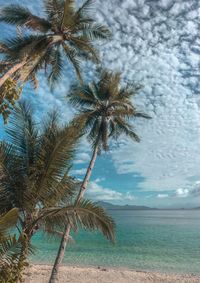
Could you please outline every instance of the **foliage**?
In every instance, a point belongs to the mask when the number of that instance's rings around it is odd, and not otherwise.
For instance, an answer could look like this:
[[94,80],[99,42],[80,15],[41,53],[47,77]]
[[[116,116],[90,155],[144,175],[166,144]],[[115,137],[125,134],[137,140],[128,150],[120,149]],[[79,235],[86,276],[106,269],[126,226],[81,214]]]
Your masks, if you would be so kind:
[[0,114],[2,114],[4,121],[4,123],[7,123],[9,115],[10,115],[11,111],[15,105],[16,101],[19,99],[22,89],[22,87],[18,87],[17,84],[17,82],[10,78],[6,80],[6,81],[0,88],[0,94],[1,92],[0,101]]
[[[94,47],[93,42],[97,40],[103,40],[110,37],[110,31],[106,26],[98,24],[90,14],[93,2],[92,0],[87,0],[78,9],[75,4],[75,0],[43,0],[45,18],[39,17],[31,13],[29,9],[19,5],[11,5],[4,7],[1,11],[0,21],[5,23],[14,25],[21,29],[26,31],[25,35],[21,34],[17,37],[11,38],[0,44],[0,52],[5,56],[3,61],[8,62],[14,65],[25,60],[25,65],[13,75],[24,81],[28,80],[35,76],[38,70],[45,68],[50,84],[54,84],[60,79],[67,59],[72,64],[79,79],[82,80],[80,62],[81,59],[91,60],[95,62],[99,61],[98,50]],[[5,68],[1,68],[2,73]]]
[[138,135],[137,135],[131,122],[134,118],[139,117],[150,119],[148,115],[137,110],[133,103],[132,99],[141,87],[137,85],[128,84],[124,86],[120,86],[121,80],[121,74],[116,72],[111,72],[107,70],[102,70],[98,81],[94,81],[89,84],[80,85],[76,84],[72,87],[69,97],[69,101],[77,110],[77,116],[74,120],[74,124],[82,124],[88,139],[95,147],[98,142],[99,150],[109,150],[108,142],[109,138],[116,139],[122,134],[132,139],[137,142],[141,141]]
[[18,218],[18,211],[15,207],[13,209],[6,213],[7,214],[2,214],[0,217],[0,282],[5,283],[13,283],[21,280],[20,276],[18,276],[19,272],[15,272],[18,268],[19,265],[23,265],[22,261],[20,257],[21,250],[25,243],[24,241],[17,241],[16,236],[17,235],[12,235],[8,232],[10,228],[14,225],[16,225]]
[[77,143],[81,132],[80,127],[69,124],[64,126],[58,125],[58,115],[54,112],[49,115],[43,122],[42,126],[38,127],[38,123],[34,120],[31,107],[27,104],[22,102],[14,111],[7,129],[7,141],[0,142],[0,214],[3,214],[16,207],[19,212],[17,227],[19,232],[19,237],[12,244],[20,245],[20,256],[17,263],[17,267],[12,265],[12,274],[20,280],[30,248],[30,242],[33,235],[40,229],[44,231],[53,231],[60,228],[63,232],[65,226],[69,223],[75,230],[79,227],[91,230],[99,229],[108,240],[114,240],[114,225],[113,221],[105,212],[102,208],[89,201],[83,201],[74,206],[73,198],[76,192],[78,182],[68,175],[68,173],[71,167]]

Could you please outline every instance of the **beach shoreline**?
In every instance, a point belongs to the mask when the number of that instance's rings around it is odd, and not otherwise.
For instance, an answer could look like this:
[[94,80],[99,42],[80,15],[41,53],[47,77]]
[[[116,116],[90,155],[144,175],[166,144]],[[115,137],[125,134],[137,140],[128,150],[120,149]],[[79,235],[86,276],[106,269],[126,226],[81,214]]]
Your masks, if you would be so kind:
[[[61,265],[59,272],[59,278],[58,283],[109,283],[200,283],[200,274],[188,274],[166,273],[150,271],[143,271],[123,268],[119,268],[94,267],[89,267],[71,266]],[[24,283],[47,283],[51,273],[52,265],[48,264],[30,264],[30,266],[26,269],[24,279]]]

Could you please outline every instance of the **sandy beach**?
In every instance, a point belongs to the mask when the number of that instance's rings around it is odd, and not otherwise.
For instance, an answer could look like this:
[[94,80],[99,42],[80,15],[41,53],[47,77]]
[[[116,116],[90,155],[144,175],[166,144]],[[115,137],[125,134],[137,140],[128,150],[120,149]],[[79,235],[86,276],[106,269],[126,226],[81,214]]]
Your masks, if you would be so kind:
[[[123,269],[119,269],[84,267],[79,267],[63,266],[60,268],[59,279],[58,283],[122,283],[179,283],[200,283],[200,275],[186,275],[170,274],[154,272],[148,272],[129,270]],[[27,270],[25,276],[25,283],[47,283],[50,275],[51,270],[51,266],[45,265],[31,265]]]

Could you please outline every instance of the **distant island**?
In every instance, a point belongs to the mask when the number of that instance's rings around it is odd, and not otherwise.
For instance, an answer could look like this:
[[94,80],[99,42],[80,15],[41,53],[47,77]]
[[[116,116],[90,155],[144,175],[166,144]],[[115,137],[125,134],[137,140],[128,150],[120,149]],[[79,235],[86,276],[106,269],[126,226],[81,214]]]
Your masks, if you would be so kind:
[[98,201],[97,204],[108,210],[200,210],[200,207],[188,208],[154,208],[146,206],[130,205],[118,205],[112,204],[108,202],[100,201]]
[[105,208],[105,209],[112,210],[157,210],[157,208],[153,208],[145,206],[131,205],[115,205],[107,202],[101,201],[100,201],[96,203],[98,203],[98,205],[99,205]]

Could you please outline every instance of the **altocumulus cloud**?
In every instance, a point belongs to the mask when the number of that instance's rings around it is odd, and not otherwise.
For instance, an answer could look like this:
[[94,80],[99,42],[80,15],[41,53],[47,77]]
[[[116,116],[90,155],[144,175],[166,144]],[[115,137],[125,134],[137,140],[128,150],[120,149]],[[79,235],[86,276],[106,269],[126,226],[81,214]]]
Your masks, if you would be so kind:
[[139,172],[145,179],[140,184],[140,188],[144,190],[174,190],[180,187],[185,187],[199,179],[200,149],[199,73],[198,69],[200,58],[200,41],[198,33],[198,26],[200,19],[200,2],[195,0],[185,1],[181,0],[171,1],[130,1],[126,0],[122,1],[110,0],[112,1],[101,1],[98,5],[102,18],[112,26],[114,38],[103,50],[104,60],[108,65],[123,71],[124,78],[128,80],[134,80],[144,85],[142,93],[136,97],[135,101],[138,106],[150,114],[153,118],[150,122],[136,121],[136,129],[143,141],[138,145],[127,141],[123,146],[113,151],[113,160],[119,174]]
[[[200,17],[200,2],[196,0],[122,0],[96,0],[96,17],[101,22],[106,22],[112,28],[113,38],[108,44],[100,46],[103,61],[107,67],[119,70],[123,72],[124,79],[142,83],[144,87],[141,94],[135,97],[135,102],[138,107],[151,115],[153,119],[149,121],[135,121],[135,128],[143,140],[139,145],[125,140],[118,149],[112,149],[112,156],[116,169],[119,174],[131,173],[130,174],[138,173],[145,178],[139,185],[142,190],[150,191],[177,190],[177,188],[187,188],[200,179],[199,167],[200,161],[200,106],[199,86],[200,40],[198,32]],[[41,106],[47,108],[53,105],[61,106],[64,113],[64,118],[70,118],[74,112],[68,107],[64,106],[60,97],[64,94],[64,87],[70,83],[69,75],[55,95],[49,95],[49,105],[46,104],[46,97],[47,88],[43,84],[35,101],[39,101]],[[21,1],[7,0],[7,4],[14,3],[23,3],[37,12],[40,1],[31,2],[27,0]],[[80,158],[78,163],[84,162],[84,158]]]

